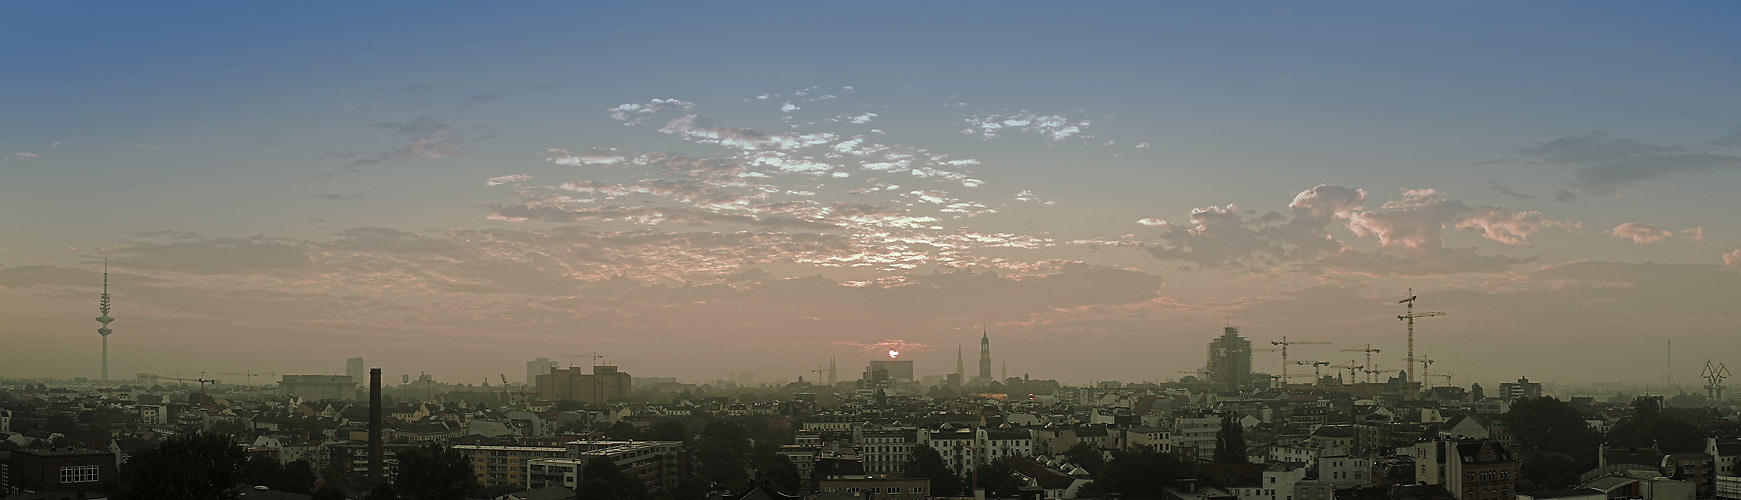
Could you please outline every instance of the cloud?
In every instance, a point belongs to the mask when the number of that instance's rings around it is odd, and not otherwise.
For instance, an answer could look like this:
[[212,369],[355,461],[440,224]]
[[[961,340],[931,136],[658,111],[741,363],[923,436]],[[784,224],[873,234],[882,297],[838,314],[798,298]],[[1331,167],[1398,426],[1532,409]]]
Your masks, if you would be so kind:
[[1741,269],[1741,249],[1737,249],[1726,253],[1722,255],[1724,269]]
[[1741,156],[1715,152],[1707,147],[1665,146],[1625,138],[1613,137],[1601,131],[1561,138],[1537,144],[1518,152],[1522,159],[1531,163],[1569,167],[1573,172],[1572,187],[1591,193],[1607,194],[1651,179],[1701,172],[1741,169]]
[[[1407,190],[1375,211],[1363,208],[1366,191],[1326,183],[1298,193],[1288,205],[1291,216],[1273,212],[1260,215],[1231,205],[1192,209],[1188,224],[1159,224],[1160,219],[1152,219],[1163,231],[1159,236],[1160,244],[1147,248],[1158,259],[1188,262],[1205,269],[1332,269],[1384,274],[1412,274],[1498,271],[1527,259],[1478,255],[1473,248],[1448,248],[1443,241],[1443,229],[1450,227],[1475,231],[1487,239],[1509,245],[1524,245],[1529,235],[1553,223],[1532,212],[1518,212],[1495,206],[1472,207],[1446,199],[1434,189]],[[1377,251],[1360,251],[1329,231],[1340,224],[1357,238],[1373,238],[1378,244]]]
[[146,151],[159,149],[159,146],[138,143],[124,142],[119,145],[124,148],[139,151]]
[[467,100],[468,103],[475,104],[482,104],[492,102],[506,96],[551,89],[556,88],[556,84],[547,83],[512,91],[498,89],[470,96]]
[[1608,231],[1612,237],[1622,239],[1629,239],[1638,244],[1644,244],[1655,243],[1677,237],[1693,241],[1703,241],[1703,227],[1696,227],[1684,230],[1678,233],[1641,223],[1635,222],[1627,222],[1619,225]]
[[344,201],[353,199],[358,197],[358,194],[344,194],[329,193],[325,194],[321,194],[314,196],[318,199],[332,201]]
[[498,90],[491,91],[474,95],[468,98],[468,102],[475,103],[485,103],[494,101],[508,94],[506,90]]
[[983,139],[995,139],[1012,130],[1039,134],[1051,141],[1061,141],[1076,137],[1089,137],[1083,133],[1094,123],[1090,120],[1078,120],[1059,115],[1040,115],[1025,111],[1021,111],[1013,114],[976,115],[965,120],[970,125],[961,133],[977,136]]
[[678,136],[695,142],[718,145],[730,148],[746,150],[789,150],[837,142],[839,135],[827,132],[804,134],[793,133],[783,134],[766,134],[747,127],[715,126],[711,119],[692,114],[672,119],[657,131],[663,133]]
[[644,103],[624,103],[610,109],[612,118],[628,126],[640,125],[658,114],[666,112],[688,112],[694,108],[694,103],[675,99],[653,99]]
[[864,114],[855,115],[848,117],[848,122],[852,124],[866,124],[870,122],[879,115],[875,113],[862,113]]
[[354,160],[353,165],[369,165],[401,162],[420,158],[429,159],[452,158],[460,155],[459,145],[463,143],[488,138],[480,127],[461,130],[438,118],[428,115],[422,115],[404,122],[371,122],[364,125],[382,131],[392,136],[407,140],[407,143],[387,151]]
[[564,149],[547,149],[547,161],[560,165],[573,166],[605,166],[623,164],[627,159],[618,155],[596,152],[584,155],[575,155]]
[[246,273],[305,268],[312,262],[307,245],[293,240],[258,236],[249,238],[212,238],[166,243],[140,243],[116,249],[112,254],[116,265],[142,270],[170,271],[198,274]]
[[1535,196],[1514,191],[1509,187],[1495,180],[1489,179],[1486,182],[1486,187],[1495,192],[1519,200],[1533,200]]
[[512,174],[508,175],[493,177],[486,180],[485,185],[493,187],[505,184],[526,182],[532,180],[532,176],[527,174]]
[[1169,224],[1167,220],[1156,218],[1144,218],[1136,221],[1138,224],[1146,226],[1164,226]]
[[38,157],[38,155],[30,152],[18,152],[7,156],[7,160],[20,161],[33,159]]
[[436,88],[436,85],[429,83],[414,84],[391,86],[372,86],[364,89],[364,95],[369,98],[374,99],[378,99],[392,97],[412,97],[424,95]]
[[1530,235],[1544,228],[1548,223],[1539,212],[1516,212],[1495,206],[1480,206],[1455,224],[1458,229],[1478,230],[1482,236],[1490,240],[1513,246],[1528,246],[1527,240]]

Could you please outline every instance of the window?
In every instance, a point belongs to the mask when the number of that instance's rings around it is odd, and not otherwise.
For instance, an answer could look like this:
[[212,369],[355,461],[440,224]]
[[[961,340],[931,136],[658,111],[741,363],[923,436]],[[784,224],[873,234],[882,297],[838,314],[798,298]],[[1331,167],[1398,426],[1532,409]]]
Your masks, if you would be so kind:
[[914,486],[910,488],[910,494],[918,495],[923,493],[923,487],[919,486]]
[[84,465],[82,466],[69,466],[60,468],[62,484],[93,482],[99,481],[100,470],[100,466],[94,465]]

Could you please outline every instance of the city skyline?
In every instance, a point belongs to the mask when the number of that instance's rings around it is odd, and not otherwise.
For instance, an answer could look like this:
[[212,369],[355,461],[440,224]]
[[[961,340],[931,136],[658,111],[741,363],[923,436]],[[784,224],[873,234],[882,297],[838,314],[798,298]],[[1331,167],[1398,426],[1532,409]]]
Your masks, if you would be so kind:
[[[8,5],[23,23],[0,38],[20,50],[0,124],[0,267],[0,377],[99,377],[102,336],[91,331],[101,293],[114,297],[109,379],[141,373],[354,373],[347,359],[458,384],[516,374],[533,359],[586,367],[597,354],[637,376],[708,380],[739,370],[794,380],[839,358],[847,377],[893,350],[921,376],[956,373],[962,347],[986,335],[1000,370],[1069,382],[1166,380],[1206,366],[1202,348],[1231,325],[1260,347],[1285,337],[1331,343],[1294,347],[1289,359],[1343,363],[1365,356],[1342,350],[1371,344],[1375,363],[1393,373],[1405,366],[1404,300],[1412,287],[1422,310],[1448,313],[1416,324],[1414,351],[1463,385],[1517,380],[1697,385],[1703,363],[1741,350],[1741,226],[1730,215],[1741,180],[1741,71],[1731,4],[1473,3],[1433,6],[1116,5],[960,4],[858,12],[811,5],[757,9],[695,3],[675,16],[648,5],[558,5],[536,16],[508,7],[435,4],[412,14],[384,6],[345,6],[343,15],[270,6]],[[1278,373],[1277,353],[1253,354],[1251,371]]]

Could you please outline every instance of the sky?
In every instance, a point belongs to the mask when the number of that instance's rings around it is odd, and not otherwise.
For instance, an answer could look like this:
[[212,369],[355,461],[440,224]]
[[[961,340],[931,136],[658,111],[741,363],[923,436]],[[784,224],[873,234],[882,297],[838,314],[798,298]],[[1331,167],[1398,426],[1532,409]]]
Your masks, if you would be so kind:
[[[972,374],[981,332],[991,338],[995,371],[1070,382],[1171,380],[1203,367],[1206,344],[1230,324],[1261,346],[1285,338],[1329,342],[1291,348],[1290,360],[1361,363],[1370,344],[1378,370],[1406,369],[1402,298],[1417,293],[1419,309],[1447,313],[1417,322],[1416,353],[1453,382],[1682,383],[1695,390],[1703,362],[1741,353],[1741,227],[1735,218],[1741,175],[1741,37],[1731,24],[1741,7],[1726,2],[1577,2],[1095,3],[450,3],[6,2],[0,43],[0,239],[0,377],[97,377],[100,368],[97,305],[105,259],[114,302],[110,376],[339,373],[357,355],[391,375],[427,373],[446,383],[518,382],[533,357],[586,366],[596,353],[631,374],[707,382],[748,370],[760,380],[811,378],[833,358],[845,380],[894,349],[922,375],[953,373],[958,345]],[[1257,370],[1280,373],[1277,353],[1259,352]]]

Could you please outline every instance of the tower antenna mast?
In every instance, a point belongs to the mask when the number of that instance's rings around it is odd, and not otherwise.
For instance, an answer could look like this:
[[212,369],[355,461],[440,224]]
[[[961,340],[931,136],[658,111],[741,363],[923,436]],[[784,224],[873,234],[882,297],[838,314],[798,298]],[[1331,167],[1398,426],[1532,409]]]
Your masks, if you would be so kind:
[[108,261],[106,258],[104,262],[103,283],[102,292],[100,296],[99,308],[101,315],[94,319],[102,325],[97,331],[102,336],[101,380],[108,381],[107,354],[107,338],[112,332],[108,325],[115,319],[110,317],[111,305],[111,297],[108,291]]

